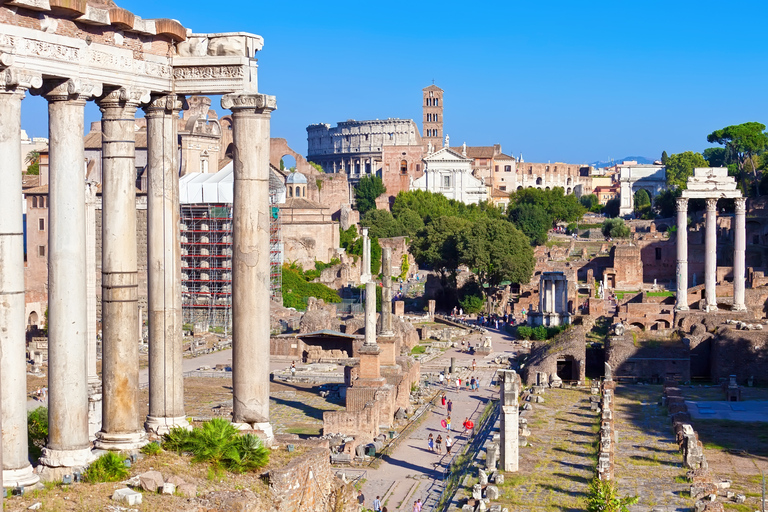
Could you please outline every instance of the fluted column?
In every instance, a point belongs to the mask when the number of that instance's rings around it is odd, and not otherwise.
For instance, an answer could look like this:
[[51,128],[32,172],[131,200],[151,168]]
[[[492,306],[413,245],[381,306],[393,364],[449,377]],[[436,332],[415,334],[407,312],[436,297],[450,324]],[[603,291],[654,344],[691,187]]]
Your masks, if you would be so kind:
[[233,422],[243,424],[248,424],[261,431],[269,443],[273,437],[269,422],[269,369],[270,337],[269,318],[270,296],[270,233],[269,178],[270,116],[276,105],[276,97],[260,94],[233,94],[222,96],[221,107],[232,110],[234,154],[233,247],[232,269],[233,361]]
[[45,478],[57,479],[59,472],[70,472],[67,468],[82,468],[95,458],[91,454],[88,424],[87,317],[85,171],[85,159],[83,143],[85,101],[94,93],[101,94],[101,85],[84,84],[73,79],[62,83],[46,84],[44,95],[49,102],[49,186],[48,277],[48,417],[49,427],[47,443],[40,460]]
[[676,306],[676,311],[686,311],[689,309],[687,296],[688,282],[687,240],[688,234],[688,223],[687,216],[688,198],[676,198],[677,216],[677,254],[676,275],[677,283]]
[[733,271],[733,309],[737,311],[745,311],[745,261],[746,239],[745,217],[746,213],[746,198],[735,198],[735,205],[734,246]]
[[716,286],[717,277],[716,274],[716,259],[717,253],[716,230],[716,215],[717,199],[709,197],[706,201],[706,223],[705,246],[705,281],[706,311],[717,311]]
[[139,359],[136,201],[135,138],[135,115],[138,105],[149,100],[148,91],[129,88],[122,88],[110,92],[98,101],[102,116],[102,318],[103,327],[102,352],[103,405],[102,430],[97,433],[96,447],[108,450],[134,450],[147,443],[146,434],[141,424],[138,402]]
[[181,296],[181,266],[179,180],[178,148],[176,122],[182,106],[182,98],[175,95],[154,96],[149,105],[144,108],[147,121],[148,179],[147,201],[148,275],[149,363],[149,414],[145,423],[145,429],[163,435],[174,427],[190,427],[184,413],[184,399],[182,357],[183,348]]
[[[42,83],[42,78],[9,68],[0,73],[0,184],[0,204],[4,209],[0,219],[0,368],[0,396],[2,415],[2,450],[3,486],[8,487],[33,485],[39,480],[28,460],[25,333],[26,329],[23,239],[23,220],[21,166],[22,160],[20,138],[21,116],[21,102],[27,89],[33,86],[38,88]],[[12,62],[3,59],[10,56],[0,54],[0,64]]]

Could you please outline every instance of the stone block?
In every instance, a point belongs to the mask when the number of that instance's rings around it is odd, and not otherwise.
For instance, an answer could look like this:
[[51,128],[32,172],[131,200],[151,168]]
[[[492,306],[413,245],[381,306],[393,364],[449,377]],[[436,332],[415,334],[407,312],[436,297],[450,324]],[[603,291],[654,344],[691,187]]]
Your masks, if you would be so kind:
[[493,479],[492,480],[494,484],[498,485],[502,485],[504,482],[504,475],[498,472],[493,475]]
[[177,486],[177,488],[182,485],[186,483],[182,478],[176,475],[172,475],[165,480],[165,481],[169,483],[171,483]]
[[194,498],[197,493],[196,486],[192,484],[187,483],[183,483],[177,487],[178,492],[183,496],[187,498]]
[[478,500],[482,499],[482,486],[479,484],[475,484],[473,487],[472,493],[472,497],[476,500]]
[[746,496],[743,494],[737,494],[736,496],[735,494],[734,501],[737,503],[744,503],[746,499]]
[[131,489],[127,488],[116,489],[112,496],[113,501],[123,502],[130,506],[137,505],[142,503],[142,494]]
[[479,469],[478,473],[479,485],[487,485],[488,483],[488,476],[486,472],[482,469]]
[[497,500],[499,497],[499,488],[494,485],[488,485],[486,488],[486,497],[490,500]]
[[167,482],[163,484],[162,489],[162,494],[172,495],[174,494],[176,490],[176,486],[175,484]]
[[149,471],[138,475],[139,480],[139,484],[142,490],[149,492],[156,492],[163,486],[164,482],[162,474],[158,471]]

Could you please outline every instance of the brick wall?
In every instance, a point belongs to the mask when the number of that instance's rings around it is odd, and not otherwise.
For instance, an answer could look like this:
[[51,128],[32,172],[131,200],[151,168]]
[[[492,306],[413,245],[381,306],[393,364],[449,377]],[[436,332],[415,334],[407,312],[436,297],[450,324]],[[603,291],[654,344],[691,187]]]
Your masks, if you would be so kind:
[[753,376],[756,383],[763,385],[768,384],[768,375],[765,370],[768,366],[768,341],[764,331],[752,331],[736,330],[729,327],[721,327],[711,342],[711,378],[715,382],[722,378],[726,378],[730,375],[736,375],[738,383],[743,385],[748,378]]

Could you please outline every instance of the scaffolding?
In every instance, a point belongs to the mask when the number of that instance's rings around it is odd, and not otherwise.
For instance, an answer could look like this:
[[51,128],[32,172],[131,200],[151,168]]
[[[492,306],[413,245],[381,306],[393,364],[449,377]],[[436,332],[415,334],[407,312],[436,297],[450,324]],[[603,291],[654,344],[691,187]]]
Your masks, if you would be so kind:
[[[227,202],[207,203],[181,204],[180,232],[181,240],[181,278],[183,322],[191,324],[199,323],[204,325],[223,328],[226,333],[231,327],[232,283],[232,204]],[[281,302],[282,262],[281,218],[278,203],[281,197],[282,181],[273,171],[270,175],[270,294],[272,299]]]

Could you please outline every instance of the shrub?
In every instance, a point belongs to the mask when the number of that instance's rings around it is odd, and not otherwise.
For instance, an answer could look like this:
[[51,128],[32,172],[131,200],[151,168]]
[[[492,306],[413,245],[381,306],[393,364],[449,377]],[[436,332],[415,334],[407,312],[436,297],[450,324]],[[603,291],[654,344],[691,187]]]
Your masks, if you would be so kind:
[[468,295],[459,301],[466,314],[474,314],[479,312],[483,309],[484,302],[482,297],[475,295]]
[[115,482],[123,480],[129,476],[129,472],[124,463],[125,457],[116,452],[107,452],[92,463],[88,468],[84,476],[86,481],[91,483],[108,482]]
[[34,459],[40,458],[42,454],[42,448],[46,445],[48,434],[48,409],[41,406],[28,413],[28,448],[30,456]]
[[214,472],[224,469],[236,473],[243,473],[256,470],[266,465],[269,460],[269,450],[263,446],[260,439],[252,434],[240,434],[236,428],[228,421],[222,418],[215,418],[202,424],[202,426],[191,431],[175,428],[165,435],[164,448],[178,452],[189,452],[193,455],[192,462],[198,463],[203,462],[210,463]]
[[532,328],[527,326],[518,326],[517,329],[517,335],[519,338],[526,339],[531,339],[532,335]]
[[150,456],[158,455],[162,450],[160,444],[156,442],[151,442],[141,448],[141,453]]
[[542,326],[537,326],[532,329],[532,339],[537,340],[546,340],[548,332],[546,327]]
[[617,218],[609,219],[603,222],[602,231],[605,236],[613,238],[627,238],[631,235],[629,227],[625,223],[623,219]]
[[637,503],[639,499],[637,496],[631,496],[619,497],[617,488],[615,483],[611,481],[603,481],[596,477],[590,483],[587,496],[585,499],[586,508],[587,512],[628,512],[628,506]]

